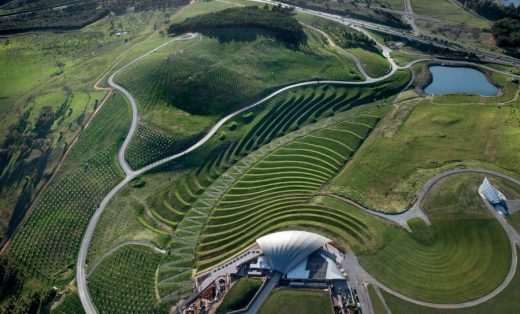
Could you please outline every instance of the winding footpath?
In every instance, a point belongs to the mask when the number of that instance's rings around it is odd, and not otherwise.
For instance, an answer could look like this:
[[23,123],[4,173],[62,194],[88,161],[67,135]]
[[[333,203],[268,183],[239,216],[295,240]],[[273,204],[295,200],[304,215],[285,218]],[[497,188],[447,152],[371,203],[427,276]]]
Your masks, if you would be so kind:
[[[365,271],[359,263],[356,256],[350,252],[346,252],[342,267],[349,270],[355,280],[370,283],[392,295],[411,303],[422,306],[439,309],[460,309],[472,307],[488,301],[502,292],[510,284],[516,273],[518,260],[516,246],[520,244],[520,236],[516,230],[508,223],[504,216],[500,215],[488,202],[484,201],[486,206],[495,219],[499,222],[506,233],[509,239],[512,257],[510,267],[505,279],[499,286],[489,293],[477,299],[459,303],[435,303],[418,300],[400,293],[387,287]],[[387,214],[377,213],[373,210],[369,209],[363,209],[370,214],[400,223],[394,219],[400,216],[405,217],[404,224],[408,218],[407,212],[422,211],[421,206],[422,202],[434,185],[444,178],[454,175],[464,173],[471,173],[491,175],[502,178],[520,186],[520,181],[514,178],[495,171],[477,168],[457,168],[440,173],[425,183],[414,204],[408,211],[401,214]]]
[[139,118],[138,114],[137,102],[128,90],[114,82],[114,78],[122,71],[146,57],[156,52],[172,42],[180,40],[190,40],[195,38],[199,35],[193,33],[189,33],[172,39],[135,59],[117,70],[109,77],[108,82],[112,88],[121,92],[128,100],[132,109],[132,121],[127,135],[118,153],[118,161],[125,174],[125,178],[110,191],[100,203],[90,220],[81,242],[76,265],[76,278],[79,297],[86,313],[98,313],[88,290],[86,265],[88,250],[91,241],[97,224],[103,211],[114,196],[133,179],[153,169],[187,154],[198,148],[208,141],[225,123],[237,115],[259,105],[272,98],[288,90],[300,87],[324,84],[347,85],[357,85],[355,86],[368,85],[383,81],[391,77],[398,69],[407,69],[416,64],[430,59],[415,60],[404,66],[398,66],[390,55],[391,50],[387,47],[379,43],[367,32],[360,28],[355,26],[350,26],[364,33],[375,41],[382,50],[383,56],[387,59],[391,66],[391,70],[386,74],[378,78],[365,77],[364,81],[318,80],[313,80],[292,84],[279,89],[258,101],[229,114],[224,117],[215,124],[207,133],[207,134],[192,146],[183,151],[152,163],[142,168],[136,170],[132,169],[126,160],[125,155],[130,142],[133,137],[136,130]]
[[136,245],[145,246],[151,248],[156,252],[160,254],[165,254],[168,252],[167,251],[159,248],[154,244],[148,241],[142,240],[128,240],[130,241],[125,241],[116,245],[103,254],[99,259],[98,258],[94,264],[93,264],[88,272],[87,277],[90,277],[91,275],[101,263],[101,262],[121,248],[128,245]]

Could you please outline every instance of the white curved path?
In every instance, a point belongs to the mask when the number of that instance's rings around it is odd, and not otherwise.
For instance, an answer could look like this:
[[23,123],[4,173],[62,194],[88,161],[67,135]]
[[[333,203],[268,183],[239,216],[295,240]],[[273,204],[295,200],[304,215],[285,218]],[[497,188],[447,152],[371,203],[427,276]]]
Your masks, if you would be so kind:
[[[78,289],[79,298],[86,313],[98,313],[89,292],[87,285],[87,274],[85,269],[89,246],[93,236],[94,231],[103,211],[113,197],[127,184],[135,178],[144,173],[189,153],[198,148],[208,141],[225,123],[235,116],[256,106],[288,90],[299,87],[323,84],[348,85],[366,85],[383,81],[392,76],[397,70],[402,69],[409,68],[415,64],[426,60],[416,60],[400,68],[390,56],[391,49],[375,41],[383,51],[383,55],[391,65],[391,71],[384,76],[377,78],[368,78],[364,81],[319,80],[306,81],[289,85],[282,88],[276,91],[254,103],[227,115],[220,120],[209,130],[207,134],[192,146],[181,152],[152,163],[138,170],[134,170],[130,167],[125,158],[125,154],[129,144],[137,128],[138,118],[138,112],[136,100],[126,89],[114,82],[114,77],[123,70],[174,41],[181,40],[187,40],[195,38],[198,34],[190,33],[184,35],[177,37],[159,46],[137,58],[116,71],[109,78],[108,82],[110,86],[122,92],[128,100],[132,109],[132,122],[128,133],[118,153],[118,161],[126,176],[126,177],[109,192],[101,202],[90,220],[83,237],[77,259],[76,268],[76,278]],[[367,34],[370,38],[374,39],[369,33],[360,28],[355,28]]]

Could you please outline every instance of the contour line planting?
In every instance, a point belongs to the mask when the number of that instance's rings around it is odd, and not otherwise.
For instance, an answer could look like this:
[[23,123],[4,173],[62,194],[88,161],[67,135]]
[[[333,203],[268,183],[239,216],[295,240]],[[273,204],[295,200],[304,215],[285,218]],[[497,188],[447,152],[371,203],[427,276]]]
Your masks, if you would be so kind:
[[[189,40],[195,38],[198,34],[188,33],[177,37],[155,48],[130,62],[112,74],[109,78],[108,82],[111,87],[122,92],[124,96],[128,99],[132,109],[132,122],[128,133],[118,153],[118,161],[126,176],[123,180],[110,191],[101,202],[90,220],[82,240],[77,260],[76,278],[78,285],[78,292],[82,305],[87,313],[96,313],[97,311],[89,293],[86,280],[87,273],[85,267],[88,250],[95,228],[104,209],[113,197],[127,184],[135,178],[155,168],[185,155],[201,146],[206,142],[230,119],[243,112],[255,107],[276,96],[288,90],[304,86],[308,86],[324,84],[347,85],[353,85],[360,86],[380,82],[392,76],[398,69],[408,69],[412,66],[426,60],[416,60],[411,62],[404,66],[398,66],[391,57],[389,48],[375,41],[383,50],[383,55],[391,65],[391,69],[389,73],[378,78],[373,78],[362,81],[320,80],[313,80],[292,84],[279,89],[256,102],[229,114],[221,119],[210,129],[206,135],[193,145],[183,151],[152,163],[137,170],[133,170],[126,161],[125,154],[129,144],[137,128],[139,117],[136,101],[130,92],[119,85],[113,82],[114,77],[122,70],[137,62],[174,41],[181,40]],[[350,26],[364,33],[371,38],[374,39],[369,33],[358,27]],[[493,69],[491,69],[496,72],[503,73],[505,72]]]

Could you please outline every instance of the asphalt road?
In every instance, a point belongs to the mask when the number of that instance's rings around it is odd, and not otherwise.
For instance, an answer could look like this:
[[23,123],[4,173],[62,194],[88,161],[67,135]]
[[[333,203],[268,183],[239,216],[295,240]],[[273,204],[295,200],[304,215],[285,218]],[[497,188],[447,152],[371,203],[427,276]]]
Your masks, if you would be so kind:
[[[192,33],[177,37],[140,56],[116,71],[109,78],[108,83],[115,89],[121,91],[130,102],[132,109],[132,122],[126,138],[118,153],[118,160],[122,168],[126,175],[125,179],[118,184],[107,194],[98,207],[90,220],[82,240],[77,260],[76,269],[76,277],[78,288],[78,292],[81,302],[86,313],[97,313],[95,306],[88,291],[87,282],[87,274],[85,269],[88,250],[95,228],[103,211],[112,198],[128,183],[133,179],[144,173],[187,154],[198,148],[208,141],[227,121],[239,114],[259,105],[268,100],[288,90],[299,87],[323,84],[350,85],[355,85],[357,86],[370,84],[382,81],[390,77],[399,69],[408,68],[415,64],[425,60],[417,60],[410,63],[403,67],[399,67],[390,56],[391,49],[375,41],[383,51],[383,55],[390,63],[392,67],[391,71],[382,77],[376,78],[369,78],[364,81],[317,80],[302,82],[293,84],[286,86],[255,102],[222,118],[209,130],[207,134],[192,146],[181,152],[152,163],[138,170],[133,170],[128,164],[125,158],[125,154],[129,144],[137,128],[138,119],[138,111],[136,101],[132,95],[125,89],[113,81],[114,77],[123,70],[174,41],[192,39],[198,35]],[[360,30],[372,38],[370,34],[361,29]]]
[[[506,289],[516,273],[518,258],[516,248],[520,243],[520,235],[516,232],[502,215],[498,214],[494,208],[485,202],[486,206],[492,215],[496,218],[503,228],[509,238],[512,255],[511,265],[505,280],[494,290],[488,294],[477,299],[459,303],[448,303],[444,304],[421,301],[402,294],[385,286],[365,271],[359,263],[355,255],[349,252],[346,253],[342,265],[355,280],[362,281],[366,283],[370,283],[391,294],[408,302],[427,307],[441,309],[459,309],[472,307],[488,301]],[[512,177],[497,172],[484,169],[472,168],[459,168],[444,172],[435,176],[427,182],[419,193],[415,203],[412,208],[419,208],[423,200],[434,185],[442,179],[452,175],[463,173],[475,173],[493,175],[504,179],[514,183],[520,186],[520,181]]]
[[483,52],[467,48],[450,43],[441,43],[428,38],[399,29],[393,28],[385,25],[368,22],[348,17],[323,12],[286,4],[282,2],[267,0],[248,0],[254,2],[266,3],[274,5],[279,5],[286,7],[294,7],[296,10],[338,22],[345,25],[350,26],[360,27],[396,36],[410,40],[427,44],[443,49],[447,49],[456,52],[473,53],[477,55],[481,61],[507,65],[512,66],[520,66],[520,59],[500,54],[487,52]]

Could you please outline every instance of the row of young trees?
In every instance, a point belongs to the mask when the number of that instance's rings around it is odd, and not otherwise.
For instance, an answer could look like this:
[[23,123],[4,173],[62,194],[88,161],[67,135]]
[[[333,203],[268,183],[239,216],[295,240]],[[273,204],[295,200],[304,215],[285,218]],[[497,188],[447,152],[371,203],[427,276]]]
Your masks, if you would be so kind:
[[177,24],[172,24],[168,31],[173,34],[179,34],[191,31],[206,33],[212,32],[216,29],[229,28],[255,28],[264,30],[270,32],[278,39],[284,42],[295,44],[306,41],[306,36],[302,27],[292,15],[292,10],[279,7],[275,7],[270,10],[266,5],[263,9],[254,6],[250,7],[232,8],[212,13],[196,16]]

